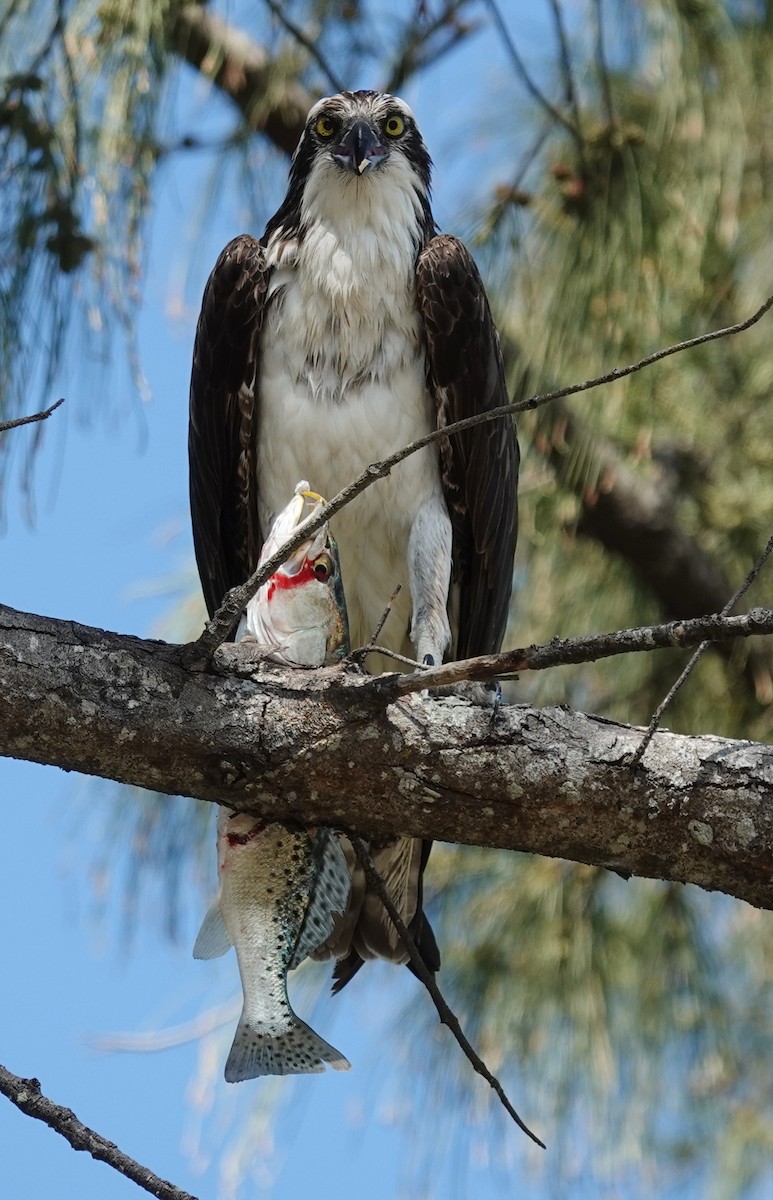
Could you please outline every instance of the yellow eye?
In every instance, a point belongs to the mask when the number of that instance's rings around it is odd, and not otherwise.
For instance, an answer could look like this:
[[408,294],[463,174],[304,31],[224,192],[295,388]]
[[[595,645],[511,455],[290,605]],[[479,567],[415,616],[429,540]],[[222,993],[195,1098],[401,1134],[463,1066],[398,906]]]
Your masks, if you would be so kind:
[[394,138],[401,136],[405,129],[405,121],[399,114],[394,114],[388,117],[384,125],[384,131],[387,136]]
[[322,115],[317,120],[315,127],[316,133],[321,137],[325,139],[331,138],[334,134],[336,130],[336,125],[329,117]]

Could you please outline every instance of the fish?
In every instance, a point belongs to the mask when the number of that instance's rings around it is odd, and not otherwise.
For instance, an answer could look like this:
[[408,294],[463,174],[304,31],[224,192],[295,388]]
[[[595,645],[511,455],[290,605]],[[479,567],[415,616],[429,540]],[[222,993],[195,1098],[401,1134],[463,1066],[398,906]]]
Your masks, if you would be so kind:
[[[323,827],[303,828],[268,821],[219,805],[217,827],[219,894],[205,916],[193,949],[194,958],[210,959],[235,948],[243,993],[243,1009],[225,1066],[225,1080],[234,1083],[265,1075],[301,1074],[350,1068],[348,1060],[295,1014],[288,997],[287,974],[329,940],[349,901],[352,877],[336,831]],[[241,620],[236,638],[255,640],[269,659],[287,665],[313,667],[337,662],[348,650],[348,627],[337,549],[326,525],[294,552],[257,593]],[[291,501],[276,519],[260,555],[265,562],[305,518],[325,502],[301,480]]]
[[[285,665],[303,667],[328,666],[340,661],[349,651],[349,628],[337,545],[326,524],[291,554],[283,565],[265,582],[248,604],[237,631],[237,638],[257,642],[269,660]],[[259,566],[277,551],[303,520],[317,512],[324,502],[318,494],[310,490],[308,480],[297,483],[293,498],[275,519],[260,555]]]

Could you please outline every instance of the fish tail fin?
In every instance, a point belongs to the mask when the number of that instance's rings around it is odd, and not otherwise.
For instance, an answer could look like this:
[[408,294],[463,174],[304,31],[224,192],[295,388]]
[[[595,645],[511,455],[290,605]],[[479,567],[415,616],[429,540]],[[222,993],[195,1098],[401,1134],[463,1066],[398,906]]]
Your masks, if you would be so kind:
[[225,1067],[225,1080],[233,1083],[265,1075],[284,1075],[322,1072],[326,1063],[336,1070],[350,1069],[350,1064],[342,1054],[323,1039],[293,1013],[285,1028],[268,1022],[250,1023],[242,1014]]

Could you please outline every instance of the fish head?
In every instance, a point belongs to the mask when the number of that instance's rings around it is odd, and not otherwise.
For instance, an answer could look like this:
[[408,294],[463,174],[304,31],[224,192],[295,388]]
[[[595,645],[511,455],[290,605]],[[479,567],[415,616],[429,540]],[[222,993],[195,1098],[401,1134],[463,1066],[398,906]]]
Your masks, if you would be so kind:
[[[337,545],[326,523],[299,546],[262,586],[247,607],[246,631],[267,650],[267,657],[286,665],[305,666],[329,665],[340,660],[349,650],[348,620]],[[260,561],[264,562],[280,548],[306,518],[317,513],[325,502],[305,481],[300,481],[289,504],[277,515],[262,551]]]

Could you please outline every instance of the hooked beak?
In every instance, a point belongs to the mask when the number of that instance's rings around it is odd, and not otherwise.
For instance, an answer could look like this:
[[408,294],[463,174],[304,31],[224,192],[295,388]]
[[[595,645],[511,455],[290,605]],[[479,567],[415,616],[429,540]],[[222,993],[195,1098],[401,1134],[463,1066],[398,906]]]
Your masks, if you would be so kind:
[[354,122],[336,146],[331,149],[332,156],[343,168],[361,175],[369,168],[376,167],[386,158],[388,151],[369,124],[361,119]]

